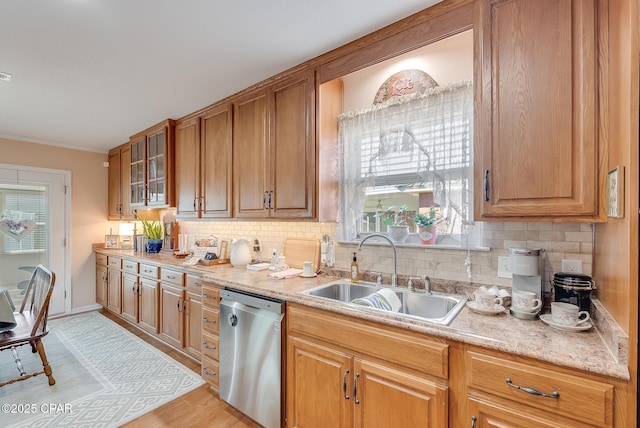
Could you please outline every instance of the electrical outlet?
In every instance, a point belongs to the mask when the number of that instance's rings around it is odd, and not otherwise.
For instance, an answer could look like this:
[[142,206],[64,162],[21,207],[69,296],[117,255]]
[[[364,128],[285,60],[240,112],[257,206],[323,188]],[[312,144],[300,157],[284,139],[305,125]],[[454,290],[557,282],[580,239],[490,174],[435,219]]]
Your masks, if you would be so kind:
[[498,277],[505,278],[512,278],[512,274],[510,271],[510,257],[498,257]]
[[562,272],[578,273],[582,273],[582,261],[580,260],[573,260],[563,259],[562,262]]
[[261,247],[260,240],[256,237],[255,239],[254,237],[253,247],[253,251],[259,253],[261,252]]

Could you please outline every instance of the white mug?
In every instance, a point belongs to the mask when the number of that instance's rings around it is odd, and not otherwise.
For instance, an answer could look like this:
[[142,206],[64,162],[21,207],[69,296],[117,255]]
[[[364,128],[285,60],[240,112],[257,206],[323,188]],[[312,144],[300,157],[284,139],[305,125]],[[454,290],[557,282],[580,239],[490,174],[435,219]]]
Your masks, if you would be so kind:
[[537,298],[536,294],[534,292],[524,291],[513,291],[512,296],[512,304],[514,309],[518,311],[525,312],[533,312],[537,311],[541,308],[542,304],[541,300]]
[[[563,302],[551,302],[552,321],[556,324],[567,326],[575,326],[583,324],[590,320],[590,315],[588,311],[580,311],[578,306]],[[584,318],[580,318],[583,314]]]
[[484,309],[492,310],[495,309],[496,305],[502,305],[504,300],[500,297],[498,297],[492,292],[484,291],[480,290],[476,290],[474,294],[475,296],[475,301],[477,302],[478,306]]
[[303,262],[303,276],[310,277],[314,275],[314,267],[313,262],[308,261],[304,261],[306,262]]

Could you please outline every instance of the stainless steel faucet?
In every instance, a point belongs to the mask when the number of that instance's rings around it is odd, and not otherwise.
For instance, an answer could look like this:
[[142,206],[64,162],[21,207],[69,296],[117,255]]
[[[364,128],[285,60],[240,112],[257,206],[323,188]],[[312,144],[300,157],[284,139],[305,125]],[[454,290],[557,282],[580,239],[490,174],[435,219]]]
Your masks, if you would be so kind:
[[426,275],[422,275],[422,278],[424,282],[425,293],[427,294],[431,294],[431,282],[430,278]]
[[397,254],[395,245],[391,239],[387,236],[379,233],[374,233],[363,238],[360,242],[358,246],[358,251],[361,251],[363,243],[370,238],[375,237],[380,237],[388,241],[392,247],[393,251],[394,269],[393,273],[391,277],[392,283],[392,287],[397,287]]

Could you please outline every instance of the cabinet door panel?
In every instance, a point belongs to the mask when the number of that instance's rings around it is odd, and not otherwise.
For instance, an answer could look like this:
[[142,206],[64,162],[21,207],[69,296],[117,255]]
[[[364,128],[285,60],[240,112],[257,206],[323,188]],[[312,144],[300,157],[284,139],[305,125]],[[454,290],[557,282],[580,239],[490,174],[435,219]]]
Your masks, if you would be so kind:
[[447,388],[434,383],[407,371],[402,371],[367,361],[356,359],[354,364],[357,390],[357,395],[354,391],[355,415],[355,427],[372,428],[384,428],[393,426],[404,427],[416,426],[429,427],[444,427],[448,426]]
[[121,314],[121,272],[119,271],[109,270],[108,273],[107,296],[107,308],[113,312],[117,314]]
[[131,322],[136,323],[138,322],[138,277],[133,275],[123,274],[122,277],[122,317]]
[[139,306],[139,326],[150,332],[154,333],[158,332],[158,281],[140,279]]
[[108,305],[107,304],[107,281],[108,283],[107,274],[107,267],[98,265],[96,268],[96,302],[104,306]]
[[315,191],[315,97],[314,74],[312,70],[299,77],[282,82],[274,87],[272,97],[272,121],[274,125],[271,153],[273,198],[272,203],[272,217],[312,217]]
[[587,428],[594,425],[589,425],[572,421],[557,417],[550,419],[536,415],[524,408],[515,409],[513,405],[505,406],[496,405],[470,398],[469,407],[471,414],[468,418],[469,426],[476,428],[574,428],[578,426]]
[[121,178],[120,185],[120,219],[135,219],[131,205],[131,194],[130,190],[131,176],[131,171],[130,167],[131,161],[131,153],[130,146],[128,145],[120,150],[120,160],[121,164],[120,171]]
[[232,130],[232,107],[230,104],[211,109],[202,116],[201,175],[202,189],[200,193],[202,200],[202,217],[218,217],[229,218],[232,214]]
[[176,206],[177,214],[184,217],[198,217],[198,199],[199,192],[198,183],[199,171],[198,167],[200,138],[200,123],[199,118],[193,118],[186,121],[178,123],[176,127],[175,157],[176,161],[176,185],[177,201]]
[[236,217],[243,218],[261,218],[268,217],[269,211],[265,209],[264,202],[265,193],[268,189],[269,170],[268,161],[269,134],[268,127],[268,101],[266,91],[262,90],[234,103],[234,136],[233,153],[234,175],[235,211]]
[[108,220],[116,220],[120,219],[120,209],[121,177],[122,173],[121,168],[121,158],[120,149],[114,149],[109,152],[108,160],[109,164],[108,177]]
[[[288,424],[293,427],[307,428],[318,427],[334,428],[351,426],[351,418],[352,400],[351,396],[352,372],[350,357],[344,353],[318,345],[296,337],[289,336],[287,346],[288,350],[287,401]],[[350,398],[345,398],[345,390],[343,390],[343,381],[346,382],[346,395]]]
[[183,306],[184,294],[183,289],[171,287],[161,284],[160,291],[160,335],[168,342],[180,348],[183,346],[183,331],[184,325],[182,304]]
[[[597,0],[541,0],[533,2],[526,0],[501,1],[483,0],[480,4],[479,43],[476,61],[476,108],[475,185],[476,219],[522,217],[571,218],[600,216],[598,193],[600,181],[597,126],[598,34]],[[489,187],[485,195],[484,179]]]
[[202,304],[200,296],[192,293],[187,293],[187,297],[185,305],[185,351],[194,356],[200,359],[202,348]]

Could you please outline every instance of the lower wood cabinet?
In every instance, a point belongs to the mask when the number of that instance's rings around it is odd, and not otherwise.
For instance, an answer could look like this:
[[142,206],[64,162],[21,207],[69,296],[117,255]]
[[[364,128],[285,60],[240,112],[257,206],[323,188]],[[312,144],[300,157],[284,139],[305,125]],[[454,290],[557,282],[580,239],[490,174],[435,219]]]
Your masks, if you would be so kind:
[[519,361],[511,356],[486,350],[471,350],[466,352],[464,363],[467,381],[467,395],[469,412],[468,423],[475,422],[475,428],[497,427],[530,428],[537,427],[614,427],[614,385],[594,379],[588,375],[563,371],[544,363],[525,360]]
[[[288,312],[289,333],[287,339],[287,424],[294,427],[384,427],[397,426],[448,427],[448,387],[445,379],[439,379],[413,368],[403,366],[404,359],[382,359],[374,355],[382,343],[388,340],[395,341],[394,336],[398,333],[396,349],[400,349],[410,363],[415,357],[424,359],[435,349],[446,357],[446,345],[435,343],[422,354],[418,349],[425,339],[416,337],[417,344],[416,355],[405,354],[412,340],[410,335],[397,332],[387,334],[370,326],[364,326],[355,320],[333,314],[323,315],[317,311],[289,304]],[[381,342],[360,337],[363,328],[380,337]],[[388,343],[389,348],[381,352],[395,353],[393,345]],[[440,365],[446,367],[446,360],[441,358]],[[432,361],[428,366],[438,365],[438,361]],[[315,334],[325,330],[319,337]],[[336,340],[329,342],[332,335]],[[442,366],[437,371],[442,372]]]
[[109,266],[108,270],[107,283],[107,309],[117,314],[121,314],[121,303],[122,281],[122,275],[121,271]]
[[209,383],[211,387],[217,390],[219,386],[219,310],[220,295],[219,292],[222,287],[208,282],[202,284],[201,299],[201,328],[202,332],[201,339],[202,365],[202,378]]
[[108,270],[106,266],[97,264],[96,267],[96,302],[106,307],[107,303],[107,294],[108,274]]
[[184,319],[183,314],[184,288],[177,287],[161,282],[160,287],[160,313],[159,334],[163,340],[179,348],[183,348],[184,332]]
[[134,323],[138,323],[139,311],[139,298],[138,300],[139,289],[138,276],[130,274],[124,273],[122,275],[122,307],[121,316],[128,321]]

